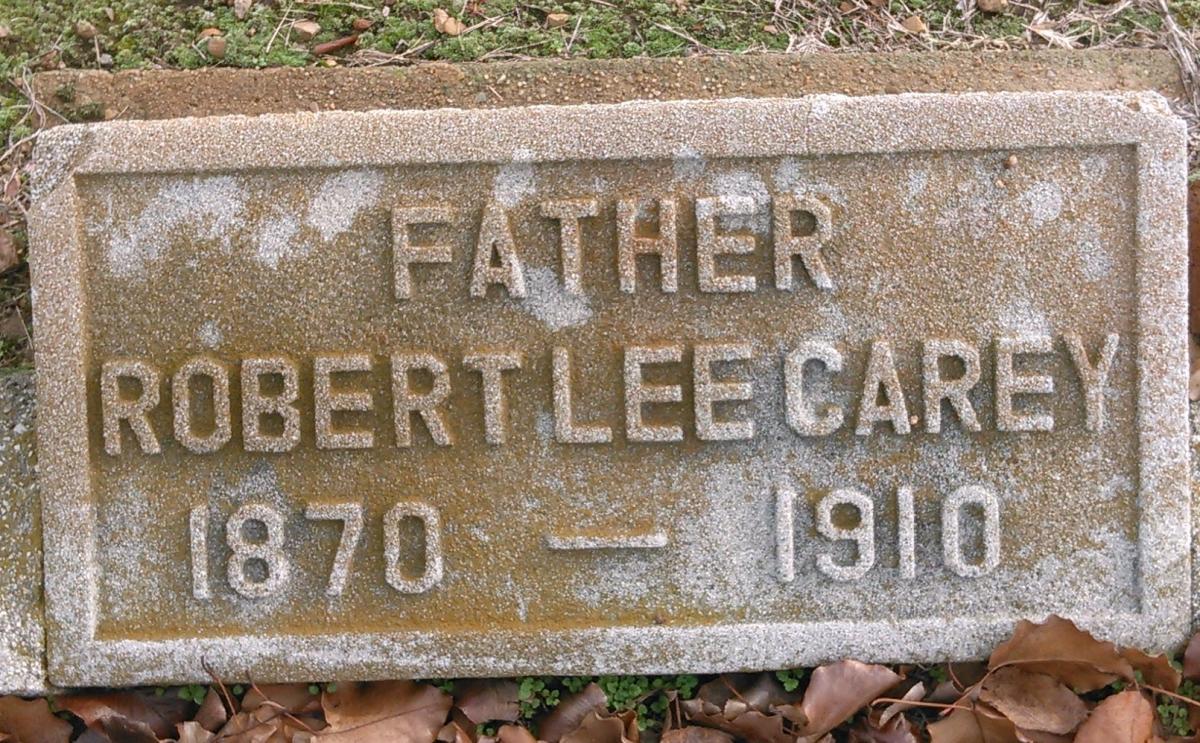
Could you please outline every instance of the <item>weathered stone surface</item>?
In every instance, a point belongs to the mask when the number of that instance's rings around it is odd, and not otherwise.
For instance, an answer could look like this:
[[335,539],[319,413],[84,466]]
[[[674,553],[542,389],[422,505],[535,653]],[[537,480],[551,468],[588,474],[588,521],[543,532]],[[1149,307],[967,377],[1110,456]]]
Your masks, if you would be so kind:
[[0,475],[0,568],[0,596],[4,596],[0,608],[0,691],[7,693],[37,693],[45,689],[45,671],[44,632],[42,622],[42,562],[40,521],[35,475],[33,378],[25,372],[0,376]]
[[1062,93],[657,103],[484,111],[336,113],[58,127],[43,140],[32,228],[38,336],[40,416],[51,680],[64,685],[203,679],[202,657],[225,677],[288,678],[708,670],[792,666],[845,655],[886,661],[981,654],[1022,616],[1064,613],[1118,641],[1164,647],[1182,639],[1190,623],[1183,128],[1158,96]]

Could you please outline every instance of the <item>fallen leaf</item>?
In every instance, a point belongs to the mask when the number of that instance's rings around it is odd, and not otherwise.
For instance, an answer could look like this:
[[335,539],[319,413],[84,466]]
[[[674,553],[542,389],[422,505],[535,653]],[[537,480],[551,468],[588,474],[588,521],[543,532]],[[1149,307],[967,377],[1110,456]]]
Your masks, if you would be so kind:
[[1022,743],[1017,736],[1015,726],[1008,720],[991,711],[987,711],[977,706],[969,710],[958,709],[947,717],[927,727],[931,743]]
[[396,741],[411,741],[415,743],[431,743],[443,726],[452,705],[451,697],[436,687],[405,680],[347,684],[340,686],[336,692],[322,694],[322,705],[325,710],[328,727],[319,737],[328,743],[389,743]]
[[9,232],[5,230],[0,230],[0,273],[6,272],[17,266],[19,259],[15,240]]
[[894,702],[884,709],[880,716],[879,723],[880,726],[886,725],[892,718],[902,712],[915,706],[914,702],[918,702],[924,699],[925,695],[925,687],[923,682],[918,682],[907,690],[901,698],[902,701]]
[[734,743],[731,735],[725,732],[709,728],[694,726],[689,726],[664,732],[660,743]]
[[499,729],[496,739],[499,743],[537,743],[537,740],[526,728],[515,725],[505,725]]
[[819,737],[851,717],[857,711],[900,682],[903,678],[884,666],[867,664],[852,659],[819,667],[814,671],[800,707],[807,722],[802,732],[811,738]]
[[640,737],[635,711],[628,711],[618,714],[610,714],[605,710],[593,709],[584,719],[579,727],[574,731],[561,737],[561,743],[639,743]]
[[178,743],[211,743],[215,737],[214,733],[207,730],[199,723],[195,721],[189,721],[178,724]]
[[1183,667],[1183,677],[1190,680],[1200,680],[1200,632],[1197,632],[1191,639],[1186,647],[1184,654]]
[[546,23],[548,28],[560,28],[565,26],[569,22],[570,16],[566,13],[549,13],[546,17]]
[[999,669],[985,679],[978,698],[993,707],[1021,729],[1050,732],[1056,734],[1065,734],[1074,730],[1088,715],[1087,707],[1077,695],[1056,679],[1041,673],[1031,673],[1012,666]]
[[320,696],[313,694],[307,684],[292,683],[294,684],[278,684],[256,685],[251,688],[242,699],[241,707],[243,711],[254,711],[264,704],[280,708],[294,715],[299,715],[316,712],[322,709]]
[[292,30],[300,41],[309,41],[321,32],[321,27],[317,22],[310,20],[297,20],[292,25]]
[[921,34],[928,31],[928,27],[921,17],[917,15],[912,15],[901,21],[901,27],[907,32],[913,34]]
[[443,9],[439,8],[434,10],[434,26],[436,31],[451,37],[456,37],[462,34],[466,26]]
[[245,18],[252,4],[253,0],[234,0],[233,6],[235,17],[240,20]]
[[886,721],[882,721],[878,724],[872,722],[869,716],[863,719],[860,724],[850,731],[849,739],[850,743],[919,743],[915,728],[901,713]]
[[518,699],[519,687],[516,682],[508,679],[486,680],[468,680],[456,687],[455,705],[472,723],[479,724],[491,721],[515,722],[520,715],[520,707]]
[[1057,679],[1073,690],[1080,692],[1092,691],[1106,686],[1118,678],[1133,680],[1133,669],[1129,662],[1121,657],[1115,645],[1098,640],[1066,619],[1052,615],[1045,622],[1038,624],[1023,620],[1019,622],[1012,637],[994,650],[987,665],[993,671],[1008,665],[1019,665],[1022,670],[1045,674]]
[[[1195,337],[1189,333],[1189,355],[1190,371],[1188,393],[1190,401],[1200,400],[1200,344],[1198,344]],[[1196,283],[1200,283],[1200,278],[1198,278]],[[1200,296],[1196,299],[1200,300]]]
[[213,36],[208,38],[206,45],[207,53],[214,59],[219,60],[224,59],[227,51],[227,40],[221,36]]
[[194,721],[207,731],[214,732],[220,729],[228,720],[228,713],[220,696],[215,689],[210,687],[194,717]]
[[1134,690],[1128,690],[1109,697],[1100,702],[1077,732],[1075,739],[1076,743],[1144,743],[1149,740],[1153,731],[1154,717],[1154,708],[1141,692]]
[[977,0],[977,6],[979,10],[986,13],[995,14],[1004,12],[1008,6],[1008,0]]
[[[458,721],[452,720],[446,723],[438,733],[436,740],[440,743],[475,743],[474,739],[463,724]],[[471,726],[472,731],[475,727],[464,718],[463,722]]]
[[131,730],[143,726],[159,738],[169,738],[176,731],[176,725],[185,719],[191,703],[174,696],[155,697],[142,692],[111,692],[105,693],[70,695],[55,698],[57,706],[70,712],[80,718],[91,729],[103,732],[106,727],[117,727],[121,724],[112,720],[126,720],[133,724]]
[[1181,673],[1172,666],[1169,657],[1163,654],[1151,656],[1135,648],[1121,648],[1121,657],[1129,662],[1135,672],[1140,672],[1144,683],[1171,692],[1177,692],[1181,680]]
[[71,724],[55,716],[45,699],[24,700],[13,696],[0,697],[0,734],[7,734],[20,743],[65,743],[70,739],[72,731]]
[[322,729],[325,723],[313,716],[296,716],[268,702],[250,712],[240,712],[232,717],[229,721],[217,734],[217,739],[224,743],[286,743],[293,740],[298,736],[307,736],[311,738],[313,733]]
[[358,39],[358,35],[351,35],[319,44],[313,47],[312,52],[315,55],[320,55],[329,54],[344,48],[357,44]]
[[607,704],[607,696],[595,682],[589,684],[579,692],[563,699],[541,722],[539,729],[540,738],[551,743],[557,743],[565,735],[577,729],[591,711],[605,708]]
[[85,40],[91,40],[95,38],[97,34],[97,29],[93,24],[87,21],[81,20],[75,23],[75,31],[76,35]]

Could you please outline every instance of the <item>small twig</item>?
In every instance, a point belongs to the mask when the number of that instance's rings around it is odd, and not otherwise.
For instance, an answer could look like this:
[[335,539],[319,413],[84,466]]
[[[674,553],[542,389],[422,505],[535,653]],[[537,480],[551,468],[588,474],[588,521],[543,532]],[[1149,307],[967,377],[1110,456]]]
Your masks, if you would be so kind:
[[1200,708],[1200,702],[1191,698],[1161,688],[1146,684],[1142,684],[1141,687],[1153,691],[1154,693],[1161,694],[1186,703],[1192,706]]
[[706,52],[714,52],[715,50],[696,39],[694,37],[665,24],[656,22],[652,24],[658,28],[681,38],[696,46],[699,49]]
[[963,706],[957,703],[949,704],[931,702],[917,701],[886,697],[880,697],[871,702],[871,706],[883,703],[888,704],[898,703],[914,707],[924,707],[942,710],[956,709],[970,711],[971,707]]

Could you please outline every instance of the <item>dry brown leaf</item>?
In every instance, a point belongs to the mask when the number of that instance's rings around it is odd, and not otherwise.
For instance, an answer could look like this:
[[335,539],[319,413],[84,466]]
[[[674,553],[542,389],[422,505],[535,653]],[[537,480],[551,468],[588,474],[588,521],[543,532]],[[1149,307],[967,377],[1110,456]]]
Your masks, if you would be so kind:
[[1154,709],[1151,703],[1141,692],[1132,689],[1111,696],[1100,702],[1077,732],[1075,739],[1076,743],[1144,743],[1149,740],[1153,732],[1154,716]]
[[869,717],[862,720],[860,724],[850,731],[849,739],[850,743],[919,743],[915,728],[901,713],[887,720],[875,725]]
[[179,724],[178,728],[178,743],[210,743],[215,739],[215,734],[207,730],[199,723],[195,721],[188,721]]
[[507,679],[480,679],[461,683],[455,691],[455,705],[472,723],[479,724],[491,721],[501,721],[512,722],[517,720],[520,714],[520,706],[518,698],[519,688],[517,682]]
[[689,726],[664,732],[660,743],[734,743],[731,735],[725,732],[709,728],[694,726]]
[[438,733],[436,740],[440,743],[474,743],[474,738],[463,725],[455,721],[451,721],[444,725]]
[[539,727],[540,738],[551,743],[557,743],[565,735],[576,730],[591,711],[605,708],[607,704],[607,696],[596,683],[590,683],[579,692],[563,699],[542,721]]
[[1135,672],[1140,672],[1145,683],[1158,688],[1173,692],[1177,691],[1182,678],[1181,673],[1172,666],[1169,657],[1163,654],[1151,656],[1135,648],[1121,648],[1121,656],[1130,663]]
[[999,669],[985,679],[978,698],[996,709],[1021,729],[1050,732],[1056,734],[1065,734],[1074,730],[1088,715],[1087,707],[1079,697],[1059,681],[1045,674],[1028,672],[1013,666],[1008,666]]
[[921,34],[928,31],[928,27],[922,18],[917,15],[912,15],[905,18],[900,24],[904,31],[911,34]]
[[249,712],[244,711],[234,715],[218,733],[216,738],[223,743],[291,743],[299,736],[311,736],[311,733],[321,730],[325,723],[313,716],[296,716],[268,703],[264,704]]
[[220,696],[215,689],[210,687],[194,718],[197,723],[206,730],[214,732],[221,728],[228,720],[228,713]]
[[1038,624],[1023,620],[1019,622],[1012,637],[994,650],[987,666],[994,671],[1004,666],[1015,665],[1028,672],[1045,674],[1059,680],[1075,691],[1086,692],[1102,688],[1118,678],[1133,680],[1133,669],[1129,662],[1121,657],[1115,645],[1098,640],[1066,619],[1052,615],[1044,623]]
[[800,707],[807,723],[802,732],[811,738],[819,737],[851,717],[856,712],[901,681],[902,677],[884,666],[862,663],[851,659],[820,667],[814,671]]
[[1192,637],[1187,646],[1184,653],[1183,666],[1183,677],[1190,680],[1200,680],[1200,631]]
[[537,739],[525,728],[517,725],[505,725],[500,728],[496,737],[497,743],[537,743]]
[[69,723],[55,716],[45,699],[24,700],[13,696],[0,697],[0,734],[7,734],[20,743],[66,743],[70,738],[73,728]]
[[456,37],[462,34],[465,29],[465,25],[457,19],[452,16],[443,9],[439,8],[434,10],[434,26],[436,31],[451,37]]
[[322,694],[322,705],[325,710],[328,728],[318,737],[327,743],[390,743],[396,741],[411,741],[415,743],[432,743],[445,723],[452,704],[451,697],[436,687],[405,680],[344,684],[335,692]]
[[312,49],[312,54],[316,56],[331,54],[344,48],[356,45],[359,37],[356,33],[348,36],[343,37],[315,45]]
[[891,719],[902,712],[915,706],[914,702],[918,702],[923,700],[925,696],[925,687],[923,682],[918,682],[908,689],[902,696],[900,701],[891,704],[883,710],[878,721],[879,726],[886,726]]
[[0,273],[6,272],[17,266],[19,262],[19,258],[17,252],[16,241],[8,231],[4,230],[0,230]]
[[[159,738],[170,738],[175,731],[177,724],[185,720],[190,709],[190,703],[171,695],[158,697],[138,692],[112,692],[104,693],[70,695],[56,698],[56,704],[80,718],[91,729],[103,732],[106,727],[135,729],[142,725]],[[128,720],[133,726],[125,726],[111,720]]]
[[957,709],[947,717],[927,727],[931,743],[1021,743],[1014,726],[1010,721],[994,712],[988,711],[978,706],[970,710]]
[[297,683],[291,684],[270,684],[252,687],[242,699],[241,707],[243,711],[253,711],[264,705],[278,707],[294,715],[299,715],[316,712],[322,709],[320,696],[311,693],[309,685]]
[[579,727],[574,731],[561,737],[561,743],[639,743],[640,737],[635,711],[628,711],[616,715],[594,708],[584,719]]

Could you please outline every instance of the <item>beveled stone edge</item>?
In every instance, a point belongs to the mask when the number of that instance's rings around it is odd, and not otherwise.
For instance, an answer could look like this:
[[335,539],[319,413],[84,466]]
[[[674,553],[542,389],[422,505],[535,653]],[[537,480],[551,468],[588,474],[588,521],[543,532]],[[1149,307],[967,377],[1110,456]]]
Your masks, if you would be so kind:
[[[1191,623],[1190,519],[1185,390],[1186,238],[1183,219],[1186,152],[1183,126],[1158,94],[986,93],[680,102],[465,111],[335,113],[225,117],[67,126],[50,130],[39,144],[38,159],[57,152],[81,174],[360,166],[395,163],[672,157],[685,147],[706,157],[836,154],[841,153],[1130,144],[1138,147],[1138,231],[1139,341],[1140,542],[1143,612],[1075,619],[1118,643],[1165,648],[1183,640]],[[808,665],[837,657],[916,661],[980,655],[1006,635],[1018,617],[792,624],[614,628],[557,632],[482,632],[447,636],[418,632],[341,636],[196,639],[154,642],[94,640],[94,581],[76,568],[92,550],[83,369],[81,252],[76,221],[74,177],[63,177],[40,193],[30,214],[31,235],[38,246],[32,256],[38,335],[66,341],[38,354],[39,435],[44,449],[64,452],[44,461],[43,518],[46,536],[49,678],[61,685],[204,681],[201,656],[223,677],[237,678],[253,670],[259,680],[300,680],[295,663],[307,663],[302,675],[373,678],[402,675],[511,675],[515,673],[637,673],[727,671],[732,647],[746,669]],[[427,143],[436,139],[466,142],[449,157],[437,157]],[[542,646],[556,661],[537,665],[522,660],[524,650]],[[349,144],[337,131],[348,123],[367,140]],[[483,130],[493,135],[487,143],[455,135]],[[251,145],[250,153],[232,151],[229,140]],[[784,118],[799,124],[799,131],[780,131]]]

